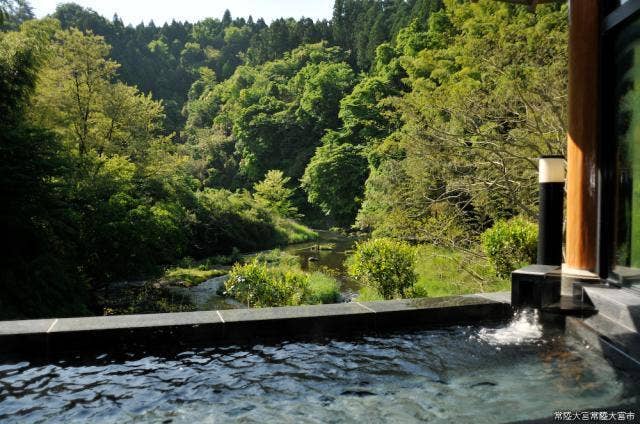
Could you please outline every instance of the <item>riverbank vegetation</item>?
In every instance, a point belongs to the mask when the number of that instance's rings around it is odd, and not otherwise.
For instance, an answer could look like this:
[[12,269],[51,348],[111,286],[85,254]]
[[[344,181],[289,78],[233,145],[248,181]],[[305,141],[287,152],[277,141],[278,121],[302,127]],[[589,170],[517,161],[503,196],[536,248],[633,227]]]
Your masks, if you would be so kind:
[[246,264],[237,263],[230,272],[230,277],[225,284],[225,295],[232,297],[248,307],[293,306],[306,304],[337,303],[340,298],[340,285],[336,279],[320,272],[308,273],[301,269],[298,257],[277,250],[265,255],[259,255]]
[[[507,288],[505,278],[511,269],[529,261],[535,236],[524,223],[534,221],[537,213],[536,157],[563,153],[566,131],[567,5],[539,5],[533,13],[524,7],[487,0],[336,0],[332,20],[278,19],[268,24],[263,19],[233,18],[230,12],[194,23],[180,22],[127,26],[116,16],[111,21],[75,4],[61,4],[52,16],[36,21],[27,0],[0,0],[0,158],[0,229],[5,238],[0,263],[0,319],[102,314],[97,292],[121,280],[161,277],[168,267],[188,285],[207,279],[215,266],[201,266],[206,258],[258,251],[317,238],[314,228],[336,227],[380,238],[364,259],[365,246],[354,253],[353,276],[367,282],[362,298],[456,294]],[[234,266],[227,291],[244,303],[254,306],[327,302],[337,291],[331,276],[307,273],[293,265],[256,260]],[[408,254],[393,259],[385,253],[391,245]],[[192,258],[197,267],[179,265],[183,258]],[[517,244],[503,243],[507,237],[520,237]],[[371,262],[380,253],[384,266]],[[497,230],[482,237],[498,222]]]

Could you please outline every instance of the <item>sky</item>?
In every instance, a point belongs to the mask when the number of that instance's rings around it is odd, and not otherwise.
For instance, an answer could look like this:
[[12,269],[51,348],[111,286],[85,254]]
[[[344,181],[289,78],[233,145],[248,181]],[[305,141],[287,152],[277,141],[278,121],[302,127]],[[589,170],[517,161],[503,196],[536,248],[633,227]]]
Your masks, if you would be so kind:
[[[125,24],[136,25],[143,21],[147,23],[152,19],[157,26],[173,20],[195,22],[207,17],[214,17],[221,18],[225,9],[229,9],[233,17],[247,17],[251,14],[255,19],[262,17],[268,22],[280,17],[309,17],[313,19],[328,19],[332,16],[333,0],[177,0],[75,0],[73,2],[92,9],[110,20],[116,12]],[[57,4],[67,2],[64,0],[29,0],[37,17],[42,17],[54,12]]]

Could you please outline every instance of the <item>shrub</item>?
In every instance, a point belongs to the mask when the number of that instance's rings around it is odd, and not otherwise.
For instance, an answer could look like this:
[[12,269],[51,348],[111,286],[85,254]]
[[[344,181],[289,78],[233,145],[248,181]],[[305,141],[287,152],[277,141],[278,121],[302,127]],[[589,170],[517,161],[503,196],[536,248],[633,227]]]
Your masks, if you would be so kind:
[[517,217],[507,221],[498,221],[494,226],[483,233],[481,237],[483,249],[498,276],[504,278],[508,277],[512,271],[535,261],[537,249],[537,226],[521,217]]
[[292,306],[299,305],[309,296],[308,275],[298,268],[281,265],[271,267],[255,259],[248,264],[237,264],[232,268],[229,279],[225,284],[226,294],[251,307]]
[[376,289],[384,299],[391,299],[395,297],[405,297],[418,278],[414,270],[415,262],[415,251],[408,243],[385,238],[370,240],[357,244],[355,254],[348,259],[348,272],[355,279],[361,281],[364,285]]
[[309,293],[304,303],[313,304],[326,304],[339,302],[340,298],[340,283],[333,277],[320,272],[314,272],[309,277],[308,283],[309,285]]

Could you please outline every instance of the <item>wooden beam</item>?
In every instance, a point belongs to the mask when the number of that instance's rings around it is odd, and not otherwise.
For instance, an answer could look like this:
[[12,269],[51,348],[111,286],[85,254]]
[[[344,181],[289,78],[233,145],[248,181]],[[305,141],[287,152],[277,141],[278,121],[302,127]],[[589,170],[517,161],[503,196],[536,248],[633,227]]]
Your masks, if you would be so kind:
[[597,234],[597,150],[599,124],[598,119],[598,106],[600,23],[600,0],[571,0],[570,8],[569,55],[569,110],[567,158],[567,192],[566,269],[594,272],[596,268]]

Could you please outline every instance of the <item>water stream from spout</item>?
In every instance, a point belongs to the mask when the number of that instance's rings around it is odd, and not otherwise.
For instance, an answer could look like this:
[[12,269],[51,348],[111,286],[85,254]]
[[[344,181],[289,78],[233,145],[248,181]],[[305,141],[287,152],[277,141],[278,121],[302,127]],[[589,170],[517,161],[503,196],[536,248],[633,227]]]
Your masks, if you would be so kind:
[[518,345],[535,342],[541,340],[543,335],[543,328],[540,319],[538,310],[528,308],[515,312],[509,324],[503,327],[495,328],[484,328],[479,331],[477,337],[491,345],[498,346]]

